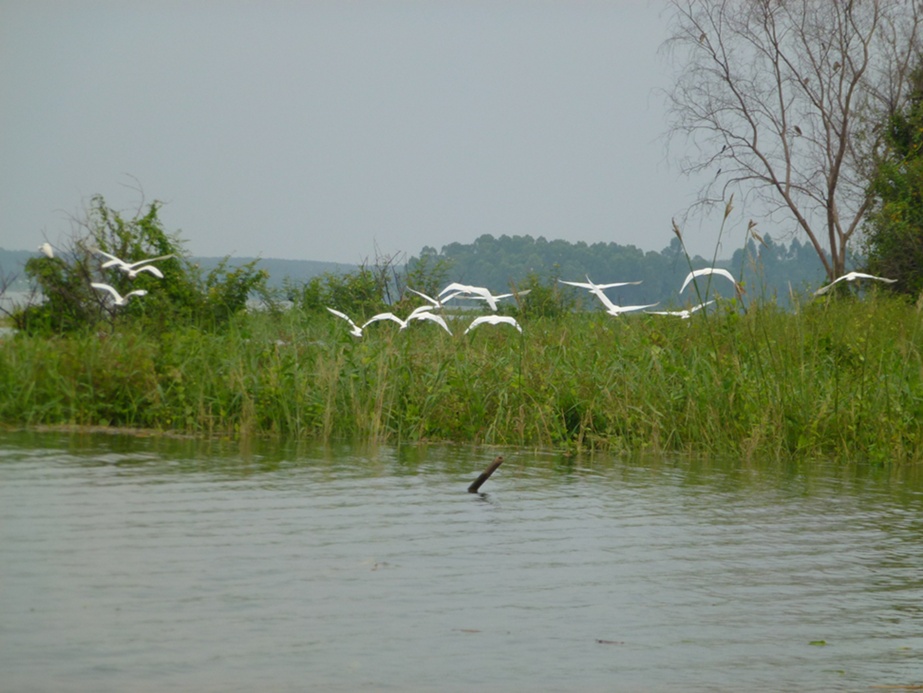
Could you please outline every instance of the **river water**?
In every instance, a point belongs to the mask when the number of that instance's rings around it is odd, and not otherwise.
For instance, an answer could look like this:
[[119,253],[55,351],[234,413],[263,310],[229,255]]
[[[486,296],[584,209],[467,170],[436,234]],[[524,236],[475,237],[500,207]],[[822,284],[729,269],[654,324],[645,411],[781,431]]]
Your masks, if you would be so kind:
[[450,447],[364,448],[194,441],[126,436],[0,433],[0,690],[5,691],[574,691],[801,691],[860,690],[923,684],[923,469],[803,464],[745,464],[732,460],[569,458],[547,453],[505,451],[506,461],[476,495],[465,491],[498,451]]

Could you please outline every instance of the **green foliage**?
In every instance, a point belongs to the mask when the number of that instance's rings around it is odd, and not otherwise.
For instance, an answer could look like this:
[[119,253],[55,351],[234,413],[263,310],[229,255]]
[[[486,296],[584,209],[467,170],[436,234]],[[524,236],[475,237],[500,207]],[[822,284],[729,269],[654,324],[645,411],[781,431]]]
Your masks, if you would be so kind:
[[551,273],[544,279],[535,271],[529,272],[521,285],[516,288],[523,294],[520,298],[521,304],[520,315],[524,318],[557,318],[575,309],[576,303],[573,292],[567,291],[562,291],[562,285],[558,282],[557,266]]
[[913,87],[904,108],[891,114],[886,124],[884,136],[885,147],[876,165],[876,170],[870,186],[870,193],[876,204],[866,219],[865,229],[867,266],[870,273],[899,280],[890,289],[916,297],[923,293],[923,66],[917,68],[912,79]]
[[0,420],[10,424],[72,424],[138,426],[205,434],[294,436],[326,441],[350,439],[390,442],[426,440],[618,452],[671,452],[803,460],[823,457],[884,463],[923,460],[923,320],[917,308],[898,297],[874,295],[859,301],[812,302],[792,313],[767,305],[696,313],[690,320],[641,314],[618,317],[582,312],[522,319],[524,335],[504,326],[478,328],[478,332],[463,336],[461,320],[453,321],[455,335],[423,323],[399,331],[386,324],[357,340],[331,336],[338,319],[295,309],[283,313],[247,312],[233,316],[218,333],[181,325],[153,333],[138,323],[104,336],[82,332],[52,338],[23,334],[0,341]]
[[295,308],[311,313],[326,313],[325,308],[329,306],[355,316],[367,316],[385,309],[385,287],[379,275],[367,267],[363,266],[354,272],[342,274],[326,273],[299,284],[292,284],[286,287],[287,293]]
[[[225,322],[233,315],[245,309],[250,293],[265,291],[267,274],[256,268],[257,260],[229,270],[226,259],[204,277],[185,255],[178,235],[166,233],[158,215],[161,204],[156,201],[130,219],[108,207],[101,196],[94,196],[84,220],[79,220],[69,248],[60,249],[53,258],[42,256],[31,258],[25,265],[26,275],[34,282],[36,298],[11,314],[12,322],[18,329],[32,333],[62,333],[82,329],[94,329],[101,323],[140,323],[160,330],[184,321],[211,327]],[[162,279],[143,272],[132,278],[115,267],[103,267],[107,258],[99,251],[130,261],[147,258],[162,258],[154,265],[164,274]],[[112,305],[107,294],[91,287],[92,282],[108,283],[123,296],[134,290],[143,289],[148,294],[121,306]]]

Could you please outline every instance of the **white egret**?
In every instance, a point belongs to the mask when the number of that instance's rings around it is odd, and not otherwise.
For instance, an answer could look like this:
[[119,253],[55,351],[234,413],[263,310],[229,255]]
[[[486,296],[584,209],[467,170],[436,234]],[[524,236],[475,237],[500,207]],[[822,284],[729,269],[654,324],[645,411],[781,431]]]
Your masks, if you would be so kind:
[[150,264],[156,261],[167,259],[175,257],[175,254],[170,254],[141,260],[133,263],[129,263],[98,248],[94,251],[110,259],[102,264],[102,268],[115,267],[126,274],[130,279],[134,279],[140,272],[146,271],[158,278],[163,278],[162,272],[157,268]]
[[606,308],[606,312],[609,314],[617,317],[623,313],[637,311],[656,306],[659,302],[653,304],[626,306],[621,306],[615,305],[603,292],[598,292],[597,296]]
[[[517,294],[510,293],[497,295],[493,295],[487,288],[468,285],[464,285],[459,283],[451,283],[442,290],[439,295],[441,298],[445,293],[454,292],[452,297],[458,296],[486,301],[493,311],[497,311],[497,301],[504,298],[512,297]],[[526,295],[531,290],[519,291],[518,295]],[[447,298],[442,300],[449,300]]]
[[54,258],[54,252],[53,248],[49,242],[43,242],[37,249],[44,254],[47,258],[52,259]]
[[383,312],[373,316],[369,319],[361,326],[363,330],[372,323],[384,320],[390,320],[400,325],[402,330],[407,325],[406,321],[400,318],[396,315],[390,312]]
[[452,333],[444,318],[441,316],[431,312],[431,307],[425,306],[430,310],[422,310],[418,309],[413,312],[407,319],[404,326],[400,329],[405,329],[411,320],[427,320],[435,323],[439,325],[451,335]]
[[695,277],[706,275],[718,275],[727,278],[734,286],[738,294],[743,293],[743,289],[737,282],[733,276],[728,270],[721,268],[716,268],[712,267],[695,270],[688,274],[680,290],[680,293],[692,282]]
[[142,289],[132,291],[123,296],[113,287],[104,283],[94,283],[96,282],[90,284],[95,289],[109,292],[113,296],[114,305],[118,306],[122,306],[126,305],[132,296],[145,296],[148,292]]
[[461,291],[455,291],[446,296],[439,298],[433,298],[422,292],[407,287],[407,290],[423,298],[431,304],[430,306],[425,306],[425,308],[434,309],[441,309],[445,307],[445,303],[461,294]]
[[557,280],[561,283],[568,285],[587,289],[590,293],[598,296],[602,295],[603,291],[609,288],[614,288],[629,285],[637,285],[643,282],[639,281],[625,282],[619,282],[604,284],[596,284],[587,276],[587,282],[574,282],[562,280]]
[[518,322],[512,316],[485,315],[474,319],[465,331],[466,334],[479,325],[485,323],[496,325],[497,324],[509,324],[513,326],[522,334],[522,329]]
[[354,321],[346,314],[333,308],[327,307],[327,310],[336,316],[341,318],[347,321],[351,327],[350,332],[353,336],[360,337],[362,336],[362,328],[356,325]]
[[852,271],[836,279],[831,283],[815,291],[814,295],[821,295],[827,292],[836,284],[841,281],[845,281],[852,282],[858,279],[865,279],[885,282],[888,283],[895,283],[897,280],[872,275],[858,272]]
[[415,309],[405,320],[390,312],[386,312],[375,315],[362,325],[363,330],[371,323],[383,320],[388,320],[396,323],[400,326],[400,330],[406,329],[412,320],[425,320],[437,323],[444,329],[451,334],[451,331],[445,321],[442,317],[433,313],[431,305]]
[[689,319],[693,313],[715,302],[715,300],[711,300],[688,309],[676,311],[645,311],[646,313],[654,315],[676,316],[682,319]]

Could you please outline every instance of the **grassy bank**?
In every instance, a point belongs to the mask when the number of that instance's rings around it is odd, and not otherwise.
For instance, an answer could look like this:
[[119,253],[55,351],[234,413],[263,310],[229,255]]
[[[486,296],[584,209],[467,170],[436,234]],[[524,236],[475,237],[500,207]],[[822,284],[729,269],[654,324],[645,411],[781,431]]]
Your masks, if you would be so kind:
[[617,452],[664,451],[779,457],[827,457],[905,462],[923,459],[923,378],[921,313],[914,305],[884,296],[814,302],[788,314],[769,306],[679,319],[664,316],[576,314],[553,320],[523,321],[523,336],[507,326],[482,326],[467,335],[449,335],[434,325],[414,324],[403,332],[387,322],[371,326],[360,341],[349,336],[338,318],[297,313],[243,315],[218,334],[186,329],[154,335],[119,331],[48,339],[20,335],[0,341],[0,421],[8,425],[67,424],[129,426],[205,434],[291,436],[324,440],[357,438],[385,442],[433,440],[551,448],[594,448]]

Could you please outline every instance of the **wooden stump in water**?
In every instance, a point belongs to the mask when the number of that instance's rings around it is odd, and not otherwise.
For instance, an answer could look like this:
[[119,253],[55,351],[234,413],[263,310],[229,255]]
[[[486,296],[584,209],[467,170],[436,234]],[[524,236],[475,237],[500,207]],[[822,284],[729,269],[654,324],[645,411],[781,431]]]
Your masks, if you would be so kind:
[[503,462],[503,457],[498,455],[495,459],[485,470],[468,488],[468,493],[476,493],[480,487],[496,470]]

